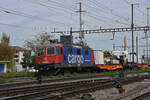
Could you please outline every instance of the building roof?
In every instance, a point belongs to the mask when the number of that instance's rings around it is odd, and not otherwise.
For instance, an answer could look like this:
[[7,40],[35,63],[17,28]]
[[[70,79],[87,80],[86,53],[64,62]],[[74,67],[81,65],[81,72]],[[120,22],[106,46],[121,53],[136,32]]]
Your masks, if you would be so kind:
[[26,50],[28,49],[24,48],[17,46],[12,46],[14,47],[16,51],[28,51]]

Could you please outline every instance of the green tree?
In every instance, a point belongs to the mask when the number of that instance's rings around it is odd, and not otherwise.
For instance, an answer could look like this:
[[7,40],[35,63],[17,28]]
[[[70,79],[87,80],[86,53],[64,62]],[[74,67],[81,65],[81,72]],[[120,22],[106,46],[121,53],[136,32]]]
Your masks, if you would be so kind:
[[31,62],[31,52],[29,51],[25,51],[23,55],[24,56],[23,61],[21,64],[24,66],[22,67],[25,67],[30,66]]
[[23,62],[20,64],[22,64],[24,68],[28,66],[29,67],[36,66],[36,55],[31,55],[31,51],[25,51],[24,54]]
[[3,33],[0,44],[0,60],[3,61],[9,61],[11,62],[7,65],[10,67],[13,67],[14,61],[13,63],[14,52],[15,54],[15,49],[13,47],[9,46],[10,41],[10,37],[8,36],[4,33]]
[[3,43],[7,45],[9,45],[10,41],[10,37],[9,37],[4,33],[2,34],[1,43]]
[[32,61],[30,66],[33,67],[31,66],[36,66],[36,55],[32,55],[31,57],[31,61]]
[[9,68],[7,69],[13,70],[14,63],[14,59],[12,58],[12,59],[8,61],[10,61],[7,66]]

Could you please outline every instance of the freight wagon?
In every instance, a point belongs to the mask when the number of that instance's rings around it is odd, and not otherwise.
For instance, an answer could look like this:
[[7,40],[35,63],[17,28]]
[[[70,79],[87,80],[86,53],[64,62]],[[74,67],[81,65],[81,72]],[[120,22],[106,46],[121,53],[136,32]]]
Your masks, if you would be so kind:
[[137,62],[136,63],[137,59],[135,55],[135,60],[133,64],[132,59],[131,54],[130,54],[126,51],[113,51],[110,53],[110,57],[104,57],[104,55],[103,51],[99,50],[95,50],[94,52],[95,62],[95,66],[100,69],[103,70],[114,70],[121,69],[136,68],[134,67],[139,68],[147,68],[148,66],[148,65],[142,62],[138,63]]

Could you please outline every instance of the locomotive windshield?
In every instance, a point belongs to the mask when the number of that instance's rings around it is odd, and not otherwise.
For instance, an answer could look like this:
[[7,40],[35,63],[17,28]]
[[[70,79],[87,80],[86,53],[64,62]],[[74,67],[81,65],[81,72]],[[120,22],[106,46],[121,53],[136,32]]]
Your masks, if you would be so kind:
[[39,48],[37,54],[39,56],[44,56],[44,48]]
[[48,47],[47,50],[47,55],[50,55],[55,54],[55,50],[54,47]]

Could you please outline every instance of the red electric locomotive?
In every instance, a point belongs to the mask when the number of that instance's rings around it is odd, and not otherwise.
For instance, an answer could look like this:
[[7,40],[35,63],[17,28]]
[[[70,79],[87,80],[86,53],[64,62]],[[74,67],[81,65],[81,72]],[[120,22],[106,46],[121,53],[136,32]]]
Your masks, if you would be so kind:
[[46,71],[53,70],[59,70],[64,69],[62,70],[72,69],[76,70],[81,69],[87,70],[95,68],[94,67],[94,54],[92,49],[87,46],[85,46],[74,44],[62,44],[56,43],[58,44],[54,44],[46,46],[39,47],[38,52],[38,56],[36,57],[36,61],[37,67],[38,69]]

